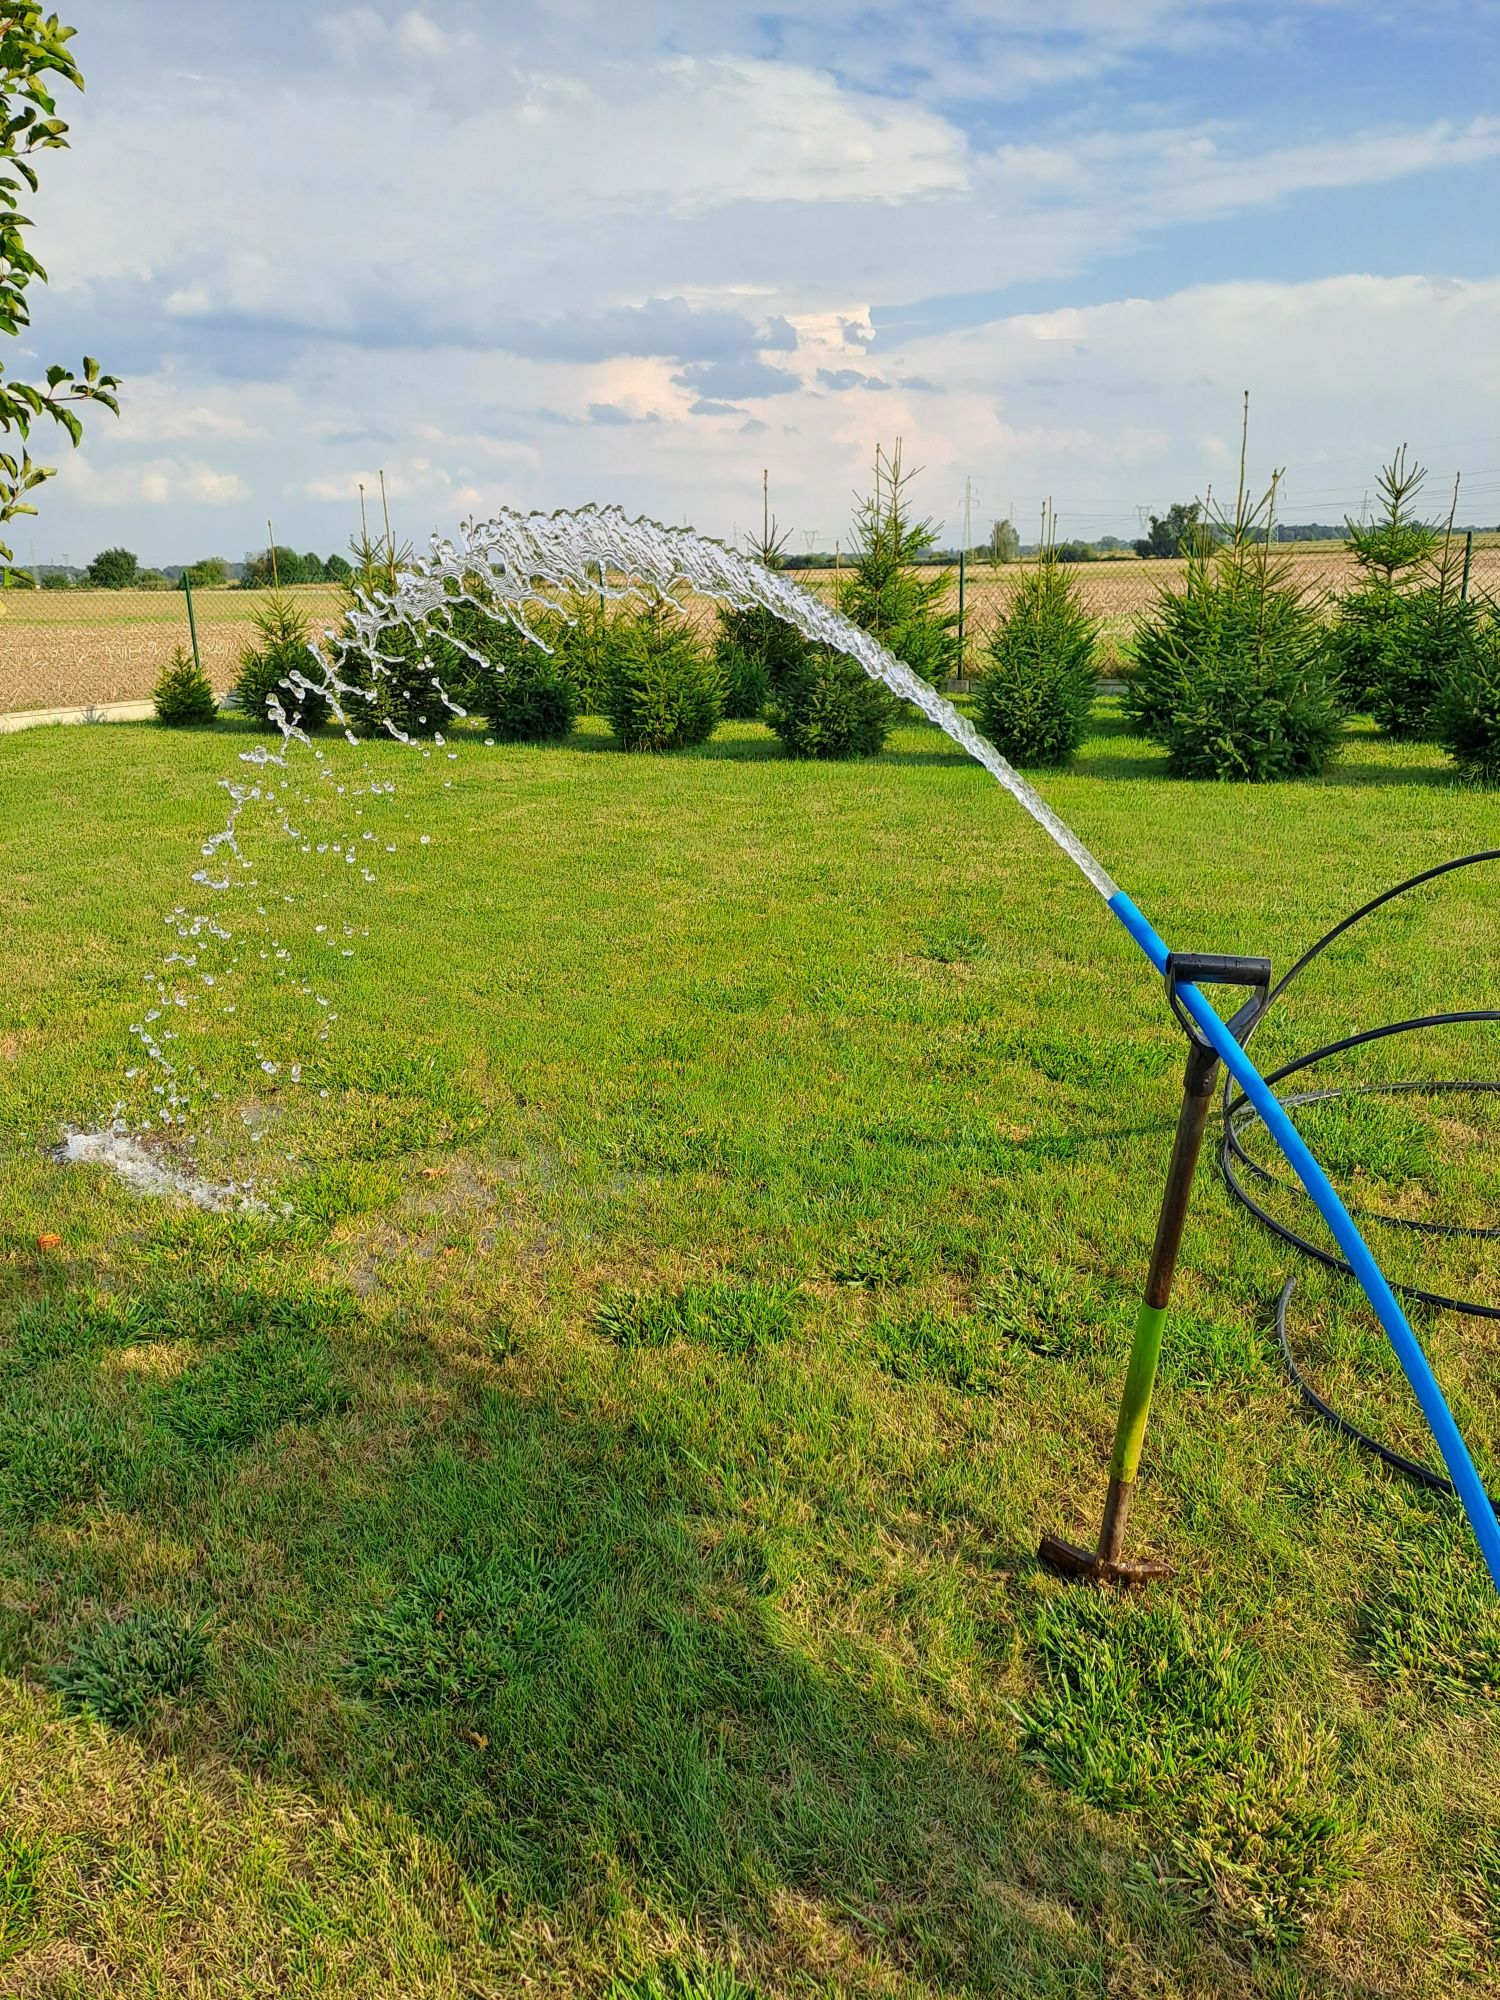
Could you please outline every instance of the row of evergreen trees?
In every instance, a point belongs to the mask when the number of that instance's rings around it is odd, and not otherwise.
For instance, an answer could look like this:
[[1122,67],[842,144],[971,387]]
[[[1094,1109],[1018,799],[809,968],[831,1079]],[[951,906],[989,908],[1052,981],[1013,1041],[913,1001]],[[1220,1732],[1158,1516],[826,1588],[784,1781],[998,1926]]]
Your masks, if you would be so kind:
[[[1452,530],[1422,519],[1416,507],[1425,475],[1401,450],[1380,475],[1381,513],[1372,523],[1345,523],[1359,581],[1329,604],[1308,594],[1274,536],[1275,482],[1258,506],[1247,500],[1243,471],[1233,516],[1205,513],[1188,527],[1183,588],[1164,587],[1138,628],[1126,665],[1126,710],[1135,725],[1167,750],[1173,772],[1188,777],[1273,780],[1321,773],[1335,753],[1351,716],[1368,715],[1391,740],[1440,742],[1469,780],[1500,785],[1500,605],[1470,599],[1464,586],[1462,541]],[[1018,585],[990,642],[987,668],[976,692],[981,727],[1013,762],[1065,763],[1081,742],[1096,684],[1097,629],[1048,529],[1040,562]]]
[[[1381,475],[1382,514],[1371,524],[1346,524],[1360,580],[1330,608],[1308,596],[1273,537],[1275,486],[1257,508],[1246,501],[1243,472],[1233,517],[1204,514],[1189,536],[1184,588],[1164,588],[1137,632],[1127,671],[1126,710],[1182,775],[1261,780],[1319,773],[1335,752],[1349,715],[1367,713],[1393,739],[1442,741],[1467,776],[1500,783],[1500,610],[1469,601],[1462,587],[1460,542],[1416,511],[1424,474],[1400,452]],[[456,600],[448,619],[418,632],[396,625],[382,634],[379,672],[345,636],[332,647],[345,710],[357,729],[423,737],[446,727],[455,711],[483,715],[500,740],[560,741],[582,711],[607,716],[624,748],[663,751],[702,743],[722,719],[764,718],[794,757],[843,758],[880,751],[900,704],[844,655],[816,645],[762,607],[724,607],[709,639],[674,601],[617,602],[597,595],[532,623],[536,641],[478,601]],[[1081,744],[1098,681],[1099,632],[1047,521],[1039,561],[1018,579],[988,640],[974,694],[978,722],[1005,755],[1022,764],[1065,764]],[[859,505],[851,564],[835,588],[839,610],[939,687],[960,668],[957,620],[946,604],[946,580],[917,566],[936,542],[931,522],[914,517],[900,449],[877,453],[873,490]],[[330,718],[327,696],[297,681],[311,672],[307,622],[296,601],[276,591],[256,611],[257,642],[245,652],[235,698],[244,714],[319,727]],[[348,608],[392,587],[405,552],[362,541],[345,585]],[[204,719],[213,697],[180,658],[158,692],[162,719]],[[784,541],[768,511],[756,555],[772,569],[785,563]]]
[[[331,647],[341,704],[356,729],[419,737],[444,728],[455,711],[482,715],[500,740],[556,741],[569,734],[580,711],[605,715],[624,748],[663,751],[703,742],[722,719],[764,718],[792,756],[838,758],[875,754],[883,747],[901,705],[845,655],[811,643],[768,611],[725,606],[708,638],[674,601],[622,602],[586,595],[561,615],[533,618],[530,638],[506,618],[490,616],[475,578],[472,601],[456,599],[447,617],[417,631],[394,624],[381,635],[378,671],[344,632]],[[937,542],[933,523],[912,517],[900,447],[877,455],[873,490],[859,505],[854,556],[837,594],[841,610],[928,679],[945,682],[959,667],[957,619],[945,604],[946,580],[915,567]],[[331,718],[329,697],[301,680],[312,677],[307,619],[295,600],[275,591],[255,611],[256,639],[243,655],[235,705],[251,717],[317,729]],[[392,589],[406,552],[363,540],[345,585],[347,609]],[[213,711],[207,683],[179,656],[157,691],[162,720],[200,721]],[[757,556],[772,569],[783,565],[785,540],[768,514]]]
[[1243,477],[1235,515],[1216,538],[1201,534],[1188,541],[1184,590],[1162,596],[1136,635],[1126,706],[1138,725],[1167,749],[1174,769],[1183,775],[1268,779],[1320,773],[1335,752],[1350,716],[1368,715],[1391,740],[1440,742],[1465,776],[1482,783],[1500,783],[1500,606],[1467,596],[1462,539],[1452,530],[1422,519],[1416,508],[1425,474],[1401,449],[1380,474],[1381,513],[1371,523],[1346,522],[1346,535],[1360,575],[1353,588],[1325,604],[1308,593],[1272,539],[1276,481],[1257,508],[1246,504]]

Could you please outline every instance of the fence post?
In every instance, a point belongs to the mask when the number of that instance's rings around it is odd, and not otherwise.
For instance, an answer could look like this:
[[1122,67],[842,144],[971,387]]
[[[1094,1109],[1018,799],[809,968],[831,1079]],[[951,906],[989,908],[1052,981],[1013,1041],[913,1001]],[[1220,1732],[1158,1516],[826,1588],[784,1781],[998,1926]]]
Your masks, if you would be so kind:
[[195,668],[201,675],[202,671],[190,576],[185,568],[182,579],[186,601],[191,643]]
[[1473,546],[1473,529],[1466,531],[1465,548],[1460,594],[1461,601],[1467,601]]
[[958,580],[958,670],[960,679],[964,677],[966,670],[965,635],[966,574],[967,549],[961,549],[959,553]]

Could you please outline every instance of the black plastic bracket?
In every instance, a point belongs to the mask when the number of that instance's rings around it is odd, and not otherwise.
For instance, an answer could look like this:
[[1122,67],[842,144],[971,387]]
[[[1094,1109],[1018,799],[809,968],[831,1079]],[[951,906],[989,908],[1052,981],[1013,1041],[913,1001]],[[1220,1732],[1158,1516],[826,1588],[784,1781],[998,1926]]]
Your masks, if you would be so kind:
[[1220,985],[1251,988],[1251,996],[1226,1023],[1235,1040],[1243,1042],[1268,1003],[1273,970],[1269,958],[1188,952],[1169,953],[1165,970],[1166,987],[1171,1009],[1190,1040],[1202,1048],[1209,1046],[1183,1005],[1178,990],[1181,985]]

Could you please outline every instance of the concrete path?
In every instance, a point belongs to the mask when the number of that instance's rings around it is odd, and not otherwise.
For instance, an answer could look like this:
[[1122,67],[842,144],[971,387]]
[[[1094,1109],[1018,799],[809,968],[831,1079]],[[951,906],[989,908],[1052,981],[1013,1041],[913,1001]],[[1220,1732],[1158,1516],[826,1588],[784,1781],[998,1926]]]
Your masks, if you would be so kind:
[[0,714],[0,733],[11,733],[30,727],[57,724],[72,724],[109,721],[133,721],[150,720],[154,715],[154,704],[149,700],[98,705],[90,707],[21,711]]

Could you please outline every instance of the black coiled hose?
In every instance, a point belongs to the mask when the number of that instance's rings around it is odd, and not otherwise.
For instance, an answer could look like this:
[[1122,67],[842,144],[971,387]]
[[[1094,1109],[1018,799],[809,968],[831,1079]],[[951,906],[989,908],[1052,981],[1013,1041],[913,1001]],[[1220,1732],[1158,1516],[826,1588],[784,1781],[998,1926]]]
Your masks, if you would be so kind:
[[[1349,1264],[1335,1252],[1318,1245],[1274,1216],[1247,1183],[1253,1179],[1268,1193],[1289,1184],[1251,1158],[1240,1136],[1257,1117],[1226,1075],[1223,1093],[1223,1130],[1219,1161],[1230,1193],[1278,1239],[1334,1271],[1353,1276]],[[1288,1331],[1288,1315],[1297,1279],[1290,1276],[1278,1297],[1275,1325],[1284,1364],[1304,1403],[1318,1418],[1398,1472],[1433,1491],[1453,1495],[1453,1483],[1441,1473],[1402,1454],[1342,1416],[1309,1383],[1297,1363]],[[1273,988],[1246,1041],[1256,1032],[1275,1003],[1331,944],[1383,907],[1423,885],[1458,870],[1500,861],[1500,850],[1485,850],[1437,865],[1390,888],[1343,919],[1304,953]],[[1500,1010],[1475,1009],[1413,1017],[1353,1034],[1296,1057],[1265,1076],[1272,1089],[1328,1059],[1367,1044],[1405,1034],[1468,1023],[1500,1022]],[[1323,1090],[1306,1090],[1280,1099],[1290,1114],[1308,1105],[1374,1095],[1500,1094],[1500,1080],[1469,1078],[1437,1081],[1406,1080]],[[1450,1238],[1500,1239],[1500,1228],[1413,1220],[1367,1209],[1369,1219],[1419,1233]],[[1413,1285],[1392,1284],[1396,1293],[1432,1306],[1490,1320],[1500,1320],[1500,1307],[1453,1297]]]

